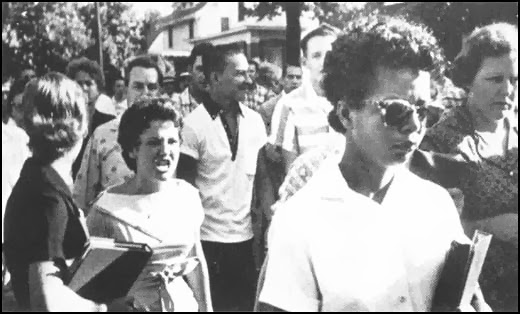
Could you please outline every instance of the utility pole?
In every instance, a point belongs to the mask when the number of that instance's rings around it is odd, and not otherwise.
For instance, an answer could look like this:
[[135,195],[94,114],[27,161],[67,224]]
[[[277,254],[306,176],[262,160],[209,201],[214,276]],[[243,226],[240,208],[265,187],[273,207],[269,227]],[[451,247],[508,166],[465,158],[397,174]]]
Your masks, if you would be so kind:
[[97,26],[97,35],[96,39],[97,43],[99,58],[99,64],[101,68],[102,73],[104,73],[103,58],[102,37],[101,18],[100,20],[99,4],[98,2],[94,2],[95,6],[95,10]]
[[300,39],[301,33],[300,18],[302,7],[302,3],[298,2],[284,2],[287,22],[286,31],[286,64],[296,65],[300,65]]

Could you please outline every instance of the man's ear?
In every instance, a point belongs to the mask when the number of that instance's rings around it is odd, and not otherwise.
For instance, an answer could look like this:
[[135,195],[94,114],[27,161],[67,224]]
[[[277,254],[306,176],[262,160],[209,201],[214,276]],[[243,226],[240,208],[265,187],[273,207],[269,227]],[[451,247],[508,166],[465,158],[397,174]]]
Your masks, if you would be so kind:
[[134,159],[137,159],[137,147],[134,147],[131,151],[130,150],[128,154],[129,156],[130,157]]
[[352,121],[350,115],[351,114],[347,104],[344,100],[339,100],[338,103],[337,109],[336,113],[341,123],[346,130],[350,129],[352,125]]
[[220,79],[219,74],[216,72],[211,72],[209,76],[209,82],[207,83],[213,84],[218,83]]

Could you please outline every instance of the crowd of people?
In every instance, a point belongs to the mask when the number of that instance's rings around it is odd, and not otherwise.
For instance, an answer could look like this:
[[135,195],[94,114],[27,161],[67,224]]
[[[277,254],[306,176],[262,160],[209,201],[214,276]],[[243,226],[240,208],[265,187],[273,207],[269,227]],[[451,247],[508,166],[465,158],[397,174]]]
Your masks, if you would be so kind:
[[[151,55],[136,56],[127,63],[124,74],[112,82],[113,97],[105,95],[105,81],[99,64],[86,58],[72,59],[65,73],[50,72],[39,77],[32,71],[24,71],[12,85],[3,111],[2,136],[3,299],[12,292],[19,310],[74,311],[418,311],[446,310],[433,303],[436,286],[452,242],[469,243],[475,229],[494,235],[472,303],[453,310],[518,311],[518,31],[516,26],[499,22],[476,29],[464,39],[462,49],[450,69],[436,39],[426,27],[396,17],[374,16],[352,20],[341,31],[324,24],[301,38],[301,64],[277,65],[248,59],[242,50],[222,49],[207,43],[196,45],[190,54],[188,71],[176,74],[160,65]],[[104,304],[83,298],[67,287],[71,261],[80,257],[91,235],[150,245],[154,254],[126,296]],[[180,93],[172,87],[176,76],[182,82]]]

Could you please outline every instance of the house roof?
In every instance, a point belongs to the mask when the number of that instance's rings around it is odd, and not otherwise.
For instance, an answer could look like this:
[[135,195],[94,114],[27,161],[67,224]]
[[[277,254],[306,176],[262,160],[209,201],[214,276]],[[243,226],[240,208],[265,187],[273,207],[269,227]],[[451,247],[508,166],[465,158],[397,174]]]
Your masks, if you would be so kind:
[[171,14],[158,20],[152,25],[151,30],[149,34],[146,39],[147,41],[147,45],[150,46],[160,33],[169,26],[177,23],[183,21],[193,18],[194,13],[195,13],[204,7],[208,2],[201,2],[191,7],[184,9],[176,10]]
[[188,19],[193,18],[193,14],[203,8],[208,2],[201,2],[193,6],[185,9],[176,10],[171,14],[158,20],[155,25],[156,29],[166,27]]
[[274,31],[281,32],[285,33],[287,27],[275,25],[273,26],[265,25],[239,25],[241,26],[226,31],[208,36],[196,38],[192,39],[192,43],[197,44],[195,43],[203,42],[216,39],[225,37],[241,33],[255,31]]

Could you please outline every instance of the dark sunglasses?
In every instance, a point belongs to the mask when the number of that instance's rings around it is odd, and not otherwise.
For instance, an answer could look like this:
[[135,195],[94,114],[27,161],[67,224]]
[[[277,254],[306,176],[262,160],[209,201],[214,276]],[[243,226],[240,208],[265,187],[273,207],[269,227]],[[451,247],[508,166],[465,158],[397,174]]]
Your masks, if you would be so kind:
[[434,112],[428,109],[424,100],[419,100],[414,104],[402,99],[389,99],[387,100],[376,101],[375,103],[381,110],[383,121],[387,127],[394,127],[400,130],[406,125],[414,112],[417,114],[421,123],[426,122],[426,127],[431,127],[437,122],[438,118]]

